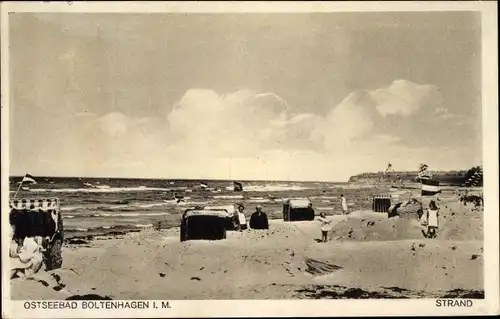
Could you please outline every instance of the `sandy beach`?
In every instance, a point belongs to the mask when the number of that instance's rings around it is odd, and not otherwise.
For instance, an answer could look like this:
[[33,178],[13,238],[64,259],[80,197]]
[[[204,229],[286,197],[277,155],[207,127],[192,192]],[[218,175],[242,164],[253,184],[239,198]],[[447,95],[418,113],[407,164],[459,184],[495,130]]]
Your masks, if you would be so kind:
[[76,298],[90,294],[112,299],[273,299],[308,298],[410,298],[467,296],[471,298],[484,298],[483,267],[483,212],[464,207],[454,198],[441,198],[441,226],[436,239],[425,239],[421,232],[423,228],[417,221],[397,218],[387,218],[387,214],[362,210],[353,212],[347,216],[338,215],[330,216],[334,223],[331,242],[320,244],[320,223],[316,221],[288,222],[278,219],[270,220],[270,229],[265,231],[249,230],[242,232],[228,232],[227,240],[179,242],[179,228],[161,229],[148,228],[138,232],[114,236],[97,236],[90,239],[74,239],[66,242],[63,252],[64,259],[63,268],[49,272],[41,271],[31,280],[15,279],[11,281],[11,299],[57,299]]

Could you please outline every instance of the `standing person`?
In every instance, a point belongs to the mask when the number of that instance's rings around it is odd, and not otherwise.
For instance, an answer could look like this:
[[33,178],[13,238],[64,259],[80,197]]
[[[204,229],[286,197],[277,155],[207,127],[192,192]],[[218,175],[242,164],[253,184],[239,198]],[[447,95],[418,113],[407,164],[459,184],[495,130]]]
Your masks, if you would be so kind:
[[241,231],[247,229],[247,226],[246,217],[244,213],[244,208],[243,204],[240,204],[238,207],[238,213],[237,211],[238,216],[239,230]]
[[341,203],[343,214],[344,215],[346,215],[348,210],[347,201],[344,195],[342,193],[341,196]]
[[427,236],[429,238],[435,238],[438,227],[438,224],[439,210],[434,200],[431,200],[429,207],[427,211],[427,229],[428,227]]
[[268,218],[266,213],[262,211],[262,208],[259,204],[256,208],[256,212],[253,213],[250,219],[250,228],[255,229],[269,229],[269,227]]
[[323,243],[326,243],[327,242],[329,238],[329,234],[332,229],[331,221],[332,223],[332,221],[327,218],[325,213],[321,211],[320,216],[318,219],[321,223],[321,227],[320,229],[322,234],[322,238],[321,239]]

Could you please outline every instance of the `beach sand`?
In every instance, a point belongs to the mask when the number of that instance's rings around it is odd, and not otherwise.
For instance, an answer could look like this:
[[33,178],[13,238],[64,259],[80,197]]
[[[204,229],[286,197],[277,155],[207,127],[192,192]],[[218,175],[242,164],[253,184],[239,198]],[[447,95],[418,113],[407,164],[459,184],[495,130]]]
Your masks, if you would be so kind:
[[483,212],[461,206],[455,198],[440,201],[442,225],[436,239],[424,239],[419,222],[396,218],[388,219],[386,214],[363,211],[356,211],[347,216],[330,216],[333,221],[332,241],[320,244],[320,223],[316,221],[304,222],[286,222],[272,219],[268,231],[247,230],[243,232],[228,232],[228,240],[179,242],[179,228],[157,230],[151,228],[138,232],[117,236],[101,236],[75,244],[66,244],[63,251],[64,261],[63,268],[49,272],[41,271],[31,280],[11,279],[11,299],[65,299],[72,296],[93,294],[114,299],[279,299],[302,298],[409,298],[466,296],[472,298],[484,298],[483,265]]

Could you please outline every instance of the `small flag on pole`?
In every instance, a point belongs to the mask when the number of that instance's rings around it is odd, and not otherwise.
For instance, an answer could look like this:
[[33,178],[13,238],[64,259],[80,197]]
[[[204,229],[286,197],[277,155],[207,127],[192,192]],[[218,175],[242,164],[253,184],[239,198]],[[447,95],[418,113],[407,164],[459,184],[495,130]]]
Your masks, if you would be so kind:
[[439,185],[439,181],[428,178],[429,179],[423,179],[421,180],[422,184],[422,188],[421,193],[422,196],[433,196],[441,192]]
[[31,183],[37,183],[35,179],[32,175],[28,174],[26,174],[23,178],[21,182],[22,183],[30,182]]
[[32,175],[28,174],[25,174],[25,175],[19,184],[19,185],[14,195],[14,198],[16,198],[18,193],[21,188],[23,184],[24,183],[28,182],[34,184],[36,184],[37,183],[35,179]]
[[424,179],[428,179],[432,178],[432,174],[429,172],[428,171],[428,165],[426,164],[420,164],[419,171],[415,180],[419,181]]

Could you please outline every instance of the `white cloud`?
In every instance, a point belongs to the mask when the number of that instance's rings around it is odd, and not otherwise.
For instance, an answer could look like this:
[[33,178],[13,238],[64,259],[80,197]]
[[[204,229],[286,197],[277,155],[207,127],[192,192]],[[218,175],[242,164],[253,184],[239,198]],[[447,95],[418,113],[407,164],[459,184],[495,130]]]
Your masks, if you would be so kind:
[[[194,178],[328,180],[346,180],[350,175],[363,171],[381,170],[390,161],[402,169],[416,167],[419,162],[427,160],[436,150],[408,147],[399,136],[386,132],[377,132],[378,128],[388,114],[409,116],[426,107],[431,98],[427,92],[430,86],[415,85],[406,81],[395,81],[389,88],[351,93],[339,105],[332,105],[330,111],[324,116],[308,113],[292,113],[286,101],[272,92],[260,93],[244,90],[224,95],[205,89],[189,89],[165,118],[133,118],[117,111],[100,116],[88,113],[76,114],[71,122],[66,124],[62,149],[68,151],[59,158],[62,167],[70,167],[70,159],[79,158],[73,169],[82,172],[92,171],[96,175]],[[445,108],[435,110],[438,115],[446,114]]]
[[172,136],[185,152],[195,152],[205,154],[219,155],[232,154],[236,155],[251,154],[259,150],[282,125],[286,115],[286,105],[271,95],[258,95],[249,91],[240,91],[224,96],[220,96],[216,92],[209,90],[192,89],[187,92],[168,116],[168,123]]
[[129,119],[124,114],[117,112],[112,112],[98,119],[99,123],[100,129],[106,133],[110,136],[115,137],[124,135],[127,131],[129,123]]
[[437,87],[432,85],[425,84],[423,85],[417,84],[407,80],[395,80],[389,87],[377,89],[369,92],[372,97],[376,102],[378,111],[383,115],[395,115],[408,116],[424,108],[433,109],[440,107],[442,102],[442,97]]
[[373,102],[364,92],[360,91],[349,94],[337,107],[332,109],[323,121],[319,123],[318,128],[313,134],[315,138],[323,139],[325,149],[333,149],[338,151],[338,148],[345,147],[350,143],[354,142],[361,139],[372,130],[379,116],[376,112]]

